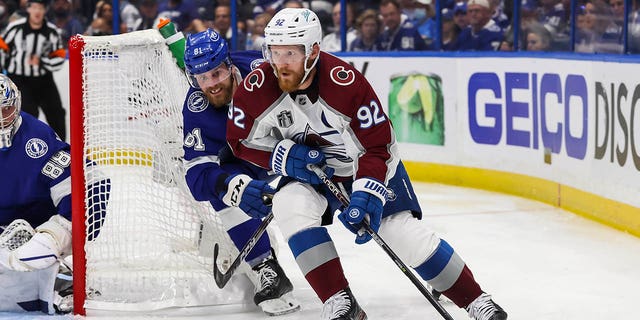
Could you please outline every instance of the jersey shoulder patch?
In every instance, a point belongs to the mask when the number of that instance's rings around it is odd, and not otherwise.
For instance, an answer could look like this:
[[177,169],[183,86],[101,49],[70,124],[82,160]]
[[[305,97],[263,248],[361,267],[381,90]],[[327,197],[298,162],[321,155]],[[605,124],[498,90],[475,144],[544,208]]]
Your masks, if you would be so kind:
[[187,101],[187,107],[191,112],[198,113],[203,111],[208,107],[209,103],[204,93],[200,90],[195,90],[190,93],[188,98]]
[[26,142],[25,147],[25,151],[30,158],[37,159],[43,156],[48,153],[49,148],[48,144],[43,140],[39,138],[31,138]]
[[334,66],[329,72],[330,79],[336,84],[342,86],[346,86],[351,85],[355,81],[356,77],[354,70],[347,69],[343,66]]
[[265,81],[265,74],[263,70],[264,69],[258,68],[256,69],[255,69],[244,78],[243,84],[246,90],[250,92],[256,91],[262,87]]

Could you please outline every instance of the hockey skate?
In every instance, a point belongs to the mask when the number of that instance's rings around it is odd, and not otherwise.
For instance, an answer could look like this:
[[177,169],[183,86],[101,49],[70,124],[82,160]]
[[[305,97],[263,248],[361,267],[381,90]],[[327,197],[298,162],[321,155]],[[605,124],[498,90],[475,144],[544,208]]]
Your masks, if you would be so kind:
[[274,316],[286,314],[300,310],[300,305],[292,295],[293,285],[287,277],[275,258],[269,258],[252,268],[258,274],[259,287],[256,287],[256,292],[254,296],[254,301],[256,305],[260,306],[263,311],[270,316]]
[[507,313],[498,305],[492,300],[490,294],[483,293],[465,308],[471,318],[477,320],[507,320]]
[[338,292],[329,298],[324,304],[321,316],[321,320],[366,320],[367,316],[355,299],[355,298],[348,287],[347,288]]

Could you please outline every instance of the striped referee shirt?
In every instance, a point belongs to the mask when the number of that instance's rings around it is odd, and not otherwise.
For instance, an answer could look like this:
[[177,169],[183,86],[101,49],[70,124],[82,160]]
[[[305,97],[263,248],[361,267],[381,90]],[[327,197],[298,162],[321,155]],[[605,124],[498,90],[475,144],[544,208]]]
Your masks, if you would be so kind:
[[[46,21],[40,29],[37,30],[31,29],[26,17],[14,21],[7,26],[1,36],[0,43],[0,47],[2,55],[2,67],[7,70],[7,74],[12,74],[30,77],[40,77],[62,68],[65,59],[66,53],[63,47],[61,37],[55,25]],[[40,56],[40,65],[30,65],[29,62],[33,55]]]

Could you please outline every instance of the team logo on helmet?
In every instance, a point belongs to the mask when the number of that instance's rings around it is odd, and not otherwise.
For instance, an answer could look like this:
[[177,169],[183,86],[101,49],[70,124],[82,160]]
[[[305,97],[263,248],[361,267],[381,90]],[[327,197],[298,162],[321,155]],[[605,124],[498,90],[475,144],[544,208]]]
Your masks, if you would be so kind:
[[202,112],[203,111],[208,107],[209,103],[205,95],[202,91],[195,91],[190,94],[190,95],[188,99],[187,106],[190,111],[196,113]]
[[266,62],[266,60],[264,59],[254,59],[250,64],[250,66],[251,70],[255,70],[257,68],[264,62]]
[[48,145],[42,140],[38,138],[33,138],[29,140],[28,140],[25,146],[25,150],[28,156],[34,159],[40,158],[46,154],[48,150]]
[[265,78],[265,77],[264,73],[262,69],[256,69],[247,75],[247,76],[244,81],[244,85],[246,90],[252,92],[255,88],[259,88],[263,85]]
[[346,86],[350,85],[351,84],[355,81],[355,74],[353,70],[347,70],[342,66],[337,66],[330,70],[330,77],[332,81],[339,85]]

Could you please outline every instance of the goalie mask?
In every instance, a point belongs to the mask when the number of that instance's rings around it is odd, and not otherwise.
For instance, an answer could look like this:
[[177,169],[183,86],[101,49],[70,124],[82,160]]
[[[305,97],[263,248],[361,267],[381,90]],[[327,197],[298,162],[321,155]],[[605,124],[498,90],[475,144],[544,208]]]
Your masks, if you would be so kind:
[[3,74],[0,74],[0,150],[4,150],[11,147],[13,137],[19,125],[21,104],[21,94],[17,87],[10,78]]
[[263,57],[272,64],[276,63],[270,49],[272,45],[300,45],[304,47],[304,67],[305,73],[301,83],[305,81],[311,71],[314,67],[318,60],[319,56],[315,58],[311,66],[307,68],[307,63],[315,44],[320,45],[322,38],[322,28],[319,19],[315,13],[309,9],[291,8],[286,8],[279,11],[269,22],[265,28],[265,41],[263,45]]
[[190,85],[195,88],[200,88],[199,82],[202,84],[207,83],[212,86],[227,79],[232,74],[232,69],[228,46],[225,39],[222,38],[219,33],[208,28],[207,30],[187,36],[184,60],[185,64],[185,69]]

